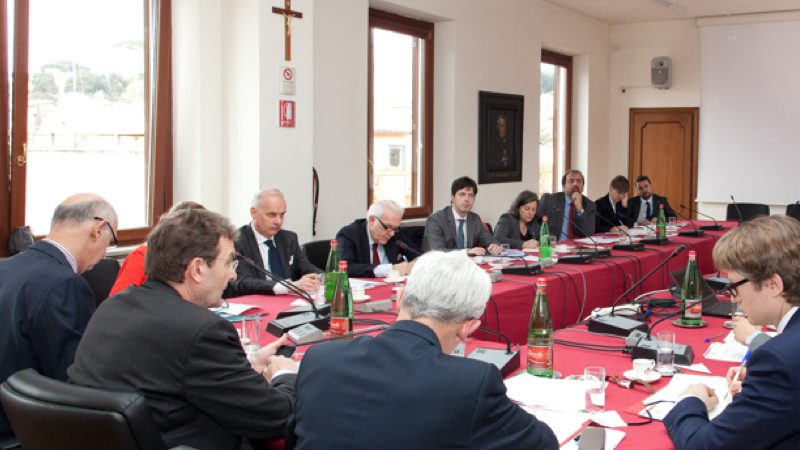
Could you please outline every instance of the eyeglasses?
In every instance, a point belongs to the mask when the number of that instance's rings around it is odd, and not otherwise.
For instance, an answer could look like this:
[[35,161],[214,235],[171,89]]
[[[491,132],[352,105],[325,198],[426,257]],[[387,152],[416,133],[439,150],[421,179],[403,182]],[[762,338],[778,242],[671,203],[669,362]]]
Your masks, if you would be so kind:
[[113,245],[109,245],[109,247],[114,248],[118,246],[119,245],[117,237],[113,229],[108,220],[98,217],[94,217],[94,220],[102,221],[108,228],[111,234],[112,240]]
[[232,272],[236,272],[236,271],[238,267],[239,261],[238,259],[235,259],[229,263],[229,270]]
[[744,278],[736,282],[730,283],[728,283],[725,287],[725,291],[729,292],[732,297],[738,297],[738,287],[750,281],[748,278]]
[[400,229],[397,227],[390,226],[384,223],[379,217],[375,216],[374,215],[375,218],[380,224],[384,229],[385,231],[390,232],[396,232]]

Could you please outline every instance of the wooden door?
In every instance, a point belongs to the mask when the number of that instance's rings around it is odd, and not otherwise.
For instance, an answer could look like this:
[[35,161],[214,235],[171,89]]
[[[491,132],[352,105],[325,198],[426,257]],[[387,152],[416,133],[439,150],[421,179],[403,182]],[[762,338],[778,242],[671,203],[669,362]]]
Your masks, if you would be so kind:
[[630,108],[629,177],[634,196],[636,195],[635,180],[639,175],[647,175],[651,179],[653,192],[666,197],[674,210],[685,217],[694,217],[694,213],[686,210],[680,212],[680,205],[688,205],[694,212],[697,187],[697,177],[699,108]]

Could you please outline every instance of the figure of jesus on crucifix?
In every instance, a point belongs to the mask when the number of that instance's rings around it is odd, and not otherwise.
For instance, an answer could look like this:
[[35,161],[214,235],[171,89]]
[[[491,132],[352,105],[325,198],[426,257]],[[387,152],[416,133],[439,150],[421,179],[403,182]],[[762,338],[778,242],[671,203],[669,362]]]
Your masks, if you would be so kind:
[[284,0],[285,4],[284,8],[273,7],[271,12],[278,14],[283,15],[284,19],[285,37],[285,61],[291,61],[291,19],[294,18],[301,19],[303,16],[301,12],[291,10],[291,0]]

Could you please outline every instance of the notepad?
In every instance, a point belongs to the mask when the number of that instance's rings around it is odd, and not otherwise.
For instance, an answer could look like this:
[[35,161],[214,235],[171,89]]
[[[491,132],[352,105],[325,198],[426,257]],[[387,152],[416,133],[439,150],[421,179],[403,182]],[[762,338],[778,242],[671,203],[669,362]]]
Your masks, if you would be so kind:
[[704,384],[710,387],[715,393],[719,400],[718,404],[715,408],[708,412],[709,416],[712,420],[722,412],[732,400],[730,397],[725,398],[728,391],[727,381],[724,377],[714,376],[692,375],[684,374],[675,374],[669,384],[665,387],[646,399],[643,403],[646,405],[656,403],[651,406],[645,406],[638,414],[643,417],[649,417],[645,409],[649,410],[650,415],[653,419],[662,420],[669,413],[688,386],[698,383]]

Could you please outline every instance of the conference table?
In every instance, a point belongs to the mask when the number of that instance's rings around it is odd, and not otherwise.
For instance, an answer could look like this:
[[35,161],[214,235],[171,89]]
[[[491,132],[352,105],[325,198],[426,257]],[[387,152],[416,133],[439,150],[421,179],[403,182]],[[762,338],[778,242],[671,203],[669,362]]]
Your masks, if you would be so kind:
[[[619,352],[604,352],[579,348],[556,343],[554,349],[554,367],[563,377],[582,374],[585,366],[603,366],[607,375],[616,375],[621,377],[626,370],[631,369],[632,360],[630,355]],[[703,359],[703,355],[710,344],[706,338],[713,342],[722,340],[721,333],[728,333],[722,326],[723,319],[704,316],[708,326],[697,329],[678,328],[668,320],[658,324],[655,330],[673,330],[677,336],[676,342],[692,346],[695,356],[694,363],[704,362],[713,375],[724,376],[728,368],[735,364]],[[615,428],[627,434],[617,449],[622,450],[657,450],[674,448],[662,423],[654,420],[650,424]],[[651,395],[642,384],[634,383],[630,390],[609,382],[606,392],[606,410],[617,410],[626,423],[643,423],[646,419],[625,411]],[[274,320],[279,312],[290,308],[297,303],[297,297],[285,296],[245,296],[230,301],[255,306],[248,314],[260,313],[265,321]],[[585,325],[576,325],[556,331],[556,339],[561,341],[618,346],[624,345],[624,339],[620,337],[592,334],[588,332]],[[356,322],[365,321],[370,323],[357,325],[356,329],[374,329],[374,322],[381,321],[391,324],[397,319],[397,306],[394,302],[392,311],[377,313],[355,313]],[[468,339],[465,354],[469,354],[475,347],[503,348],[504,344],[476,339]],[[393,285],[384,285],[366,291],[370,296],[383,298],[391,295]],[[669,383],[669,378],[661,378],[650,385],[657,391]],[[276,337],[263,332],[259,341],[263,345],[273,341]],[[525,346],[520,347],[520,373],[525,367]],[[294,359],[301,360],[307,346],[298,346]],[[272,442],[270,448],[283,448],[282,442]]]

